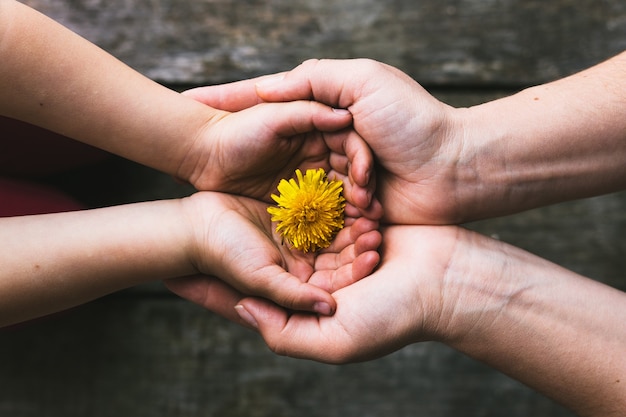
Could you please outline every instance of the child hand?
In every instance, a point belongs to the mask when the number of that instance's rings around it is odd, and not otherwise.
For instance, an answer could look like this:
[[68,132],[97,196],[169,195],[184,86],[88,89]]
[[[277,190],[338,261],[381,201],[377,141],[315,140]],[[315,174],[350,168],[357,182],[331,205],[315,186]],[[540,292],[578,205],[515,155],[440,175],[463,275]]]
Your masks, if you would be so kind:
[[[378,263],[379,257],[376,251],[381,239],[377,222],[363,218],[349,218],[330,246],[322,251],[306,254],[289,248],[274,231],[274,227],[266,210],[267,204],[252,199],[219,193],[199,192],[182,202],[192,233],[190,259],[200,273],[217,277],[238,293],[257,296],[269,299],[284,307],[291,309],[311,311],[326,315],[334,313],[336,303],[330,293],[369,275]],[[172,291],[199,304],[204,304],[211,291],[205,291],[214,281],[197,277],[168,280],[168,285]]]
[[222,113],[207,124],[182,164],[180,170],[180,177],[185,178],[200,190],[223,191],[267,201],[281,178],[290,177],[296,169],[323,168],[330,174],[330,151],[325,142],[327,138],[344,135],[340,130],[349,126],[352,120],[350,113],[345,110],[335,110],[319,103],[304,101],[286,103],[269,103],[261,104],[237,113]]

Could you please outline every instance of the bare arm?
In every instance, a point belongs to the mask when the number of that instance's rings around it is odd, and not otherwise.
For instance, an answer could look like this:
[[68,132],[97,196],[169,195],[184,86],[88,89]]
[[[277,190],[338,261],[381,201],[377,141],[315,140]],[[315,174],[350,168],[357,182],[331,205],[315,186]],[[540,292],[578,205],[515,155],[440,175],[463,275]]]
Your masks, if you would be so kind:
[[51,19],[28,7],[12,0],[0,1],[0,114],[34,124],[172,174],[177,174],[179,165],[202,127],[213,117],[224,113],[203,105],[161,86],[141,75],[107,53]]
[[[626,414],[626,329],[622,319],[626,310],[626,294],[596,281],[583,277],[514,247],[473,234],[468,247],[458,249],[467,251],[466,256],[457,256],[463,261],[450,263],[446,298],[458,301],[448,303],[442,316],[449,318],[444,322],[449,331],[443,341],[464,353],[486,363],[559,402],[582,416],[620,416]],[[476,302],[483,307],[476,311]],[[470,284],[463,282],[470,276]]]
[[466,111],[460,110],[463,129],[464,145],[458,165],[458,191],[467,208],[476,213],[465,217],[485,217],[489,215],[504,214],[561,201],[603,194],[626,188],[626,118],[623,113],[626,106],[626,52],[589,69],[554,82],[526,89],[515,95],[473,107]]
[[154,202],[85,211],[54,214],[5,218],[0,219],[0,241],[4,242],[0,257],[1,270],[0,275],[0,326],[17,322],[68,308],[116,291],[146,282],[196,273],[188,255],[190,249],[189,230],[181,215],[180,201]]

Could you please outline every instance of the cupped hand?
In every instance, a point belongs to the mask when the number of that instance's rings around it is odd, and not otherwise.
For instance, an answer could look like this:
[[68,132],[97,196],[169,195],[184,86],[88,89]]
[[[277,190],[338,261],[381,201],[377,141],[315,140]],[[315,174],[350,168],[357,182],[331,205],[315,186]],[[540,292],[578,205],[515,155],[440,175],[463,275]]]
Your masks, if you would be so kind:
[[[247,109],[233,113],[223,112],[209,121],[192,146],[179,169],[179,176],[187,180],[199,190],[219,191],[242,195],[269,202],[272,193],[281,179],[292,177],[296,169],[324,168],[331,178],[340,174],[331,169],[330,152],[327,141],[337,142],[348,133],[346,129],[353,120],[348,110],[334,109],[316,102],[306,101],[295,101],[288,103],[262,103]],[[373,156],[366,151],[353,156],[360,170],[356,179],[358,187],[352,187],[351,182],[346,182],[345,195],[348,201],[365,210],[370,204],[373,192],[364,177],[373,165]],[[201,99],[196,94],[188,93],[192,98]]]
[[[246,323],[259,331],[272,351],[278,354],[330,363],[341,363],[370,360],[387,354],[416,341],[439,339],[443,307],[442,291],[447,270],[455,249],[459,231],[456,227],[438,226],[393,226],[383,230],[382,264],[373,274],[332,293],[337,302],[337,310],[333,316],[322,316],[305,313],[294,313],[262,298],[245,298],[238,303],[237,311]],[[213,310],[217,304],[214,299],[206,298],[199,303]],[[451,307],[455,300],[445,299]],[[230,302],[234,302],[237,297],[233,297]]]
[[455,130],[453,114],[454,109],[437,100],[409,76],[394,67],[370,60],[312,60],[304,63],[280,78],[257,83],[257,94],[266,101],[285,101],[305,98],[313,99],[332,106],[347,109],[353,114],[354,134],[346,141],[358,141],[361,137],[371,147],[380,166],[377,170],[378,178],[377,193],[385,211],[385,220],[395,224],[427,224],[454,223],[458,220],[460,209],[455,202],[456,166],[461,151],[460,130]]
[[[386,222],[398,224],[439,224],[456,223],[460,220],[462,209],[457,201],[455,188],[459,155],[462,150],[462,128],[457,124],[454,109],[437,100],[406,74],[395,68],[372,60],[360,59],[356,60],[311,60],[286,73],[192,91],[194,97],[203,97],[219,108],[238,109],[263,101],[273,102],[297,100],[315,100],[336,108],[347,108],[353,116],[353,131],[334,143],[333,169],[344,173],[356,166],[362,170],[364,166],[354,160],[354,155],[363,155],[365,142],[371,148],[379,165],[376,169],[377,178],[376,193],[384,209]],[[356,175],[360,182],[372,174],[371,170]]]
[[[266,210],[267,204],[253,199],[220,193],[200,192],[183,201],[184,211],[193,234],[190,247],[190,258],[199,273],[218,278],[196,277],[182,278],[168,281],[169,288],[174,292],[199,304],[212,305],[211,309],[230,317],[232,312],[225,311],[219,303],[228,303],[233,297],[251,295],[266,298],[288,309],[310,311],[322,314],[332,314],[336,308],[336,302],[330,293],[369,275],[379,262],[378,248],[381,240],[377,222],[363,217],[346,219],[346,225],[337,235],[330,246],[322,251],[313,253],[302,253],[282,243]],[[221,300],[212,298],[215,292],[208,288],[218,288],[217,294],[225,294]]]
[[[214,87],[206,87],[186,91],[185,95],[224,112],[207,124],[207,128],[199,136],[180,169],[181,177],[185,178],[200,190],[223,191],[246,196],[269,202],[272,193],[281,179],[292,177],[297,167],[304,172],[308,169],[324,168],[330,178],[344,180],[344,195],[349,202],[371,218],[381,218],[380,206],[373,197],[375,182],[370,180],[373,167],[373,156],[368,147],[349,140],[352,117],[346,109],[334,109],[313,101],[295,101],[287,103],[259,103],[255,96],[234,92],[223,97],[212,93]],[[345,163],[338,164],[336,149],[340,149]],[[345,160],[350,157],[350,169],[346,169]],[[335,170],[332,166],[341,166],[341,170]]]

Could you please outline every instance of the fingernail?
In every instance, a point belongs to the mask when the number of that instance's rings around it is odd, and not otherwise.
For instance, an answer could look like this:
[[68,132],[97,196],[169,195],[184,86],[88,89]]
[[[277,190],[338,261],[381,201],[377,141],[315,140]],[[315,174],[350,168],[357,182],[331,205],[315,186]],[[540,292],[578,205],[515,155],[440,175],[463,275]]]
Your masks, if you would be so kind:
[[329,304],[325,302],[316,302],[313,307],[313,309],[316,313],[327,316],[332,315],[333,311],[333,310]]
[[342,109],[335,108],[331,109],[337,114],[343,115],[347,115],[350,114],[349,110],[345,109]]
[[264,79],[256,83],[256,86],[259,87],[269,86],[277,83],[283,80],[284,79],[284,75],[282,74],[280,75],[272,76]]
[[234,307],[240,318],[246,323],[252,327],[256,329],[258,329],[258,323],[256,320],[248,311],[244,306],[239,304]]

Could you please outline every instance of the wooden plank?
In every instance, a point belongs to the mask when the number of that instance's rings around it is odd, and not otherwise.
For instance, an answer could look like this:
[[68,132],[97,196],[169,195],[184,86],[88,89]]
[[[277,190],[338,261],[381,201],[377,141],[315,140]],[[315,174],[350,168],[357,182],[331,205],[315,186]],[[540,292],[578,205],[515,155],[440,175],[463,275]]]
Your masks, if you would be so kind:
[[589,66],[626,49],[626,6],[623,1],[571,0],[461,0],[437,1],[397,0],[393,1],[363,0],[328,2],[313,0],[193,0],[93,0],[89,1],[25,0],[29,4],[63,23],[153,79],[172,84],[196,84],[224,82],[292,68],[307,58],[340,58],[369,57],[397,66],[425,84],[502,85],[518,86],[538,83],[568,74]]
[[[389,357],[370,363],[336,367],[278,357],[267,351],[259,337],[167,294],[159,284],[111,296],[59,316],[0,332],[0,415],[15,416],[197,416],[431,416],[470,415],[493,416],[572,416],[568,412],[518,383],[441,345],[429,343],[410,346]],[[626,49],[626,4],[618,0],[527,0],[394,0],[354,0],[338,2],[311,0],[26,0],[31,5],[87,37],[148,76],[171,85],[217,83],[287,69],[310,57],[371,57],[399,67],[424,84],[448,87],[434,94],[452,105],[466,106],[508,93],[450,90],[449,86],[518,87],[566,75]],[[626,291],[626,192],[552,206],[508,217],[473,223],[469,227],[522,247],[583,274]],[[117,177],[106,176],[90,187],[97,195],[82,192],[87,176],[73,183],[68,177],[57,179],[95,206],[178,196],[191,192],[165,176],[131,164],[122,164]]]
[[345,366],[333,366],[275,356],[263,344],[262,339],[252,332],[226,322],[188,303],[167,297],[143,298],[113,296],[55,318],[0,333],[0,415],[15,417],[45,416],[50,417],[186,416],[245,417],[263,416],[282,417],[423,416],[436,417],[470,415],[519,417],[536,416],[568,417],[573,415],[524,386],[442,345],[429,343],[410,346],[397,353],[376,361]]

